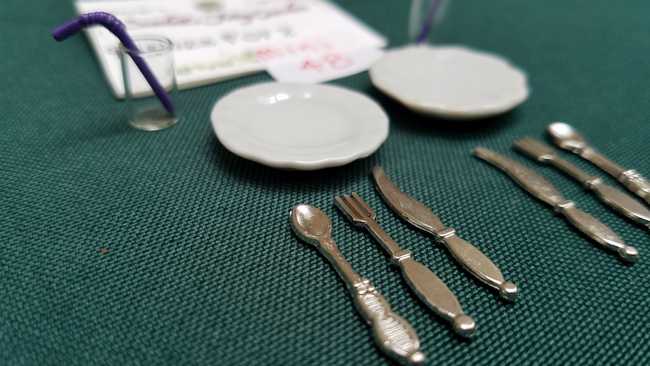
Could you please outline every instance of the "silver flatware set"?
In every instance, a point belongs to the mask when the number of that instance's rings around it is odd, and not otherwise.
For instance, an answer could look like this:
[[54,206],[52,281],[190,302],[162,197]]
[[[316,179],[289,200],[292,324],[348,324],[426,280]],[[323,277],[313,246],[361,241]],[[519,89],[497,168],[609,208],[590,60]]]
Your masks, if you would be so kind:
[[650,182],[639,173],[633,169],[626,169],[608,159],[592,147],[587,142],[574,128],[567,124],[562,122],[554,122],[547,127],[548,134],[552,137],[553,141],[558,147],[576,154],[590,162],[616,179],[621,183],[629,190],[641,198],[650,205]]
[[[372,328],[375,341],[382,352],[402,364],[418,364],[426,358],[421,351],[418,337],[410,324],[393,312],[387,301],[369,281],[356,273],[342,255],[331,236],[332,226],[330,219],[320,209],[302,203],[292,209],[290,215],[291,227],[299,239],[318,248],[322,255],[326,257],[346,284],[358,311]],[[388,255],[391,264],[399,268],[406,284],[423,303],[437,315],[449,323],[456,334],[468,338],[475,334],[476,326],[474,319],[465,313],[457,297],[431,269],[416,260],[413,253],[393,240],[379,224],[375,211],[355,192],[335,197],[335,205],[352,224],[368,231]],[[449,250],[455,260],[472,275],[491,288],[496,289],[502,298],[514,302],[519,288],[513,283],[505,280],[499,268],[477,248],[457,236],[455,230],[445,226],[429,208],[399,190],[389,179],[381,167],[376,167],[372,172],[379,194],[393,210],[407,222],[432,235]]]
[[455,332],[461,336],[468,337],[474,333],[476,326],[472,318],[464,314],[463,310],[455,295],[447,287],[430,269],[414,259],[410,251],[402,249],[378,224],[374,213],[357,193],[336,197],[336,205],[345,215],[348,219],[356,225],[362,227],[368,231],[389,255],[392,263],[399,267],[406,282],[420,299],[435,313],[451,323]]
[[541,163],[551,165],[575,180],[584,185],[585,188],[592,192],[603,202],[617,212],[631,220],[645,226],[646,228],[650,228],[650,210],[640,202],[626,193],[604,183],[602,178],[590,175],[580,169],[571,163],[559,157],[551,147],[531,138],[525,138],[515,141],[514,145],[517,150],[531,158]]
[[372,326],[374,338],[379,348],[385,353],[400,363],[418,364],[425,360],[424,354],[419,351],[420,343],[417,335],[410,324],[404,319],[394,313],[389,304],[368,279],[362,277],[354,271],[348,261],[343,257],[331,235],[332,225],[330,220],[322,211],[315,207],[303,204],[293,207],[290,216],[292,229],[300,239],[309,244],[316,246],[319,250],[329,261],[346,284],[348,289],[359,312],[368,324]]
[[[332,224],[329,218],[318,208],[302,204],[291,209],[291,225],[298,238],[316,247],[329,261],[346,284],[358,311],[372,328],[375,341],[384,353],[401,364],[417,364],[423,362],[426,356],[420,351],[420,341],[412,326],[404,319],[394,313],[387,301],[369,281],[356,273],[342,255],[331,236]],[[396,242],[381,226],[374,210],[356,192],[335,197],[335,205],[352,224],[367,231],[386,253],[390,263],[399,269],[405,282],[419,300],[437,315],[449,323],[454,331],[462,337],[470,337],[476,332],[475,320],[465,313],[457,297],[434,272],[424,264],[417,261],[413,252]],[[459,266],[485,285],[494,290],[505,300],[514,301],[520,291],[514,283],[506,280],[498,266],[475,246],[458,236],[455,229],[447,226],[429,207],[403,192],[391,181],[382,167],[376,166],[371,173],[379,195],[391,210],[405,222],[432,236],[437,243],[445,247]],[[477,147],[473,152],[474,156],[498,168],[534,197],[547,204],[600,247],[617,254],[624,262],[633,263],[639,259],[638,250],[633,246],[626,244],[617,233],[596,218],[578,208],[574,202],[566,198],[550,181],[526,166],[506,156],[483,147]],[[650,228],[650,211],[646,206],[624,192],[605,184],[601,178],[590,175],[561,157],[552,147],[530,137],[514,141],[513,149],[538,162],[551,166],[577,181],[609,207],[633,222]],[[557,146],[575,153],[596,165],[617,179],[630,190],[650,204],[650,183],[634,170],[627,170],[610,161],[587,144],[586,140],[567,124],[558,122],[549,125],[548,132]]]
[[577,208],[574,202],[567,199],[545,178],[519,163],[493,151],[480,147],[474,150],[474,155],[500,169],[508,175],[525,190],[538,199],[548,204],[565,217],[572,225],[602,246],[617,253],[624,261],[633,262],[638,259],[638,251],[633,247],[625,244],[621,238],[607,226],[585,212]]
[[[634,263],[639,259],[639,252],[635,247],[627,244],[609,227],[589,214],[577,208],[574,202],[565,198],[550,181],[526,166],[494,151],[479,146],[472,152],[476,157],[485,161],[502,171],[533,196],[546,203],[563,216],[576,228],[601,247],[615,253],[625,262]],[[626,218],[650,229],[650,211],[645,205],[623,191],[604,183],[602,178],[590,175],[563,158],[549,145],[530,137],[525,137],[513,142],[514,149],[524,155],[536,161],[553,167],[581,184],[607,206]],[[611,175],[631,191],[650,204],[650,183],[634,170],[623,168],[606,158],[589,145],[583,137],[570,125],[560,122],[554,122],[548,126],[547,131],[555,145],[579,155]]]

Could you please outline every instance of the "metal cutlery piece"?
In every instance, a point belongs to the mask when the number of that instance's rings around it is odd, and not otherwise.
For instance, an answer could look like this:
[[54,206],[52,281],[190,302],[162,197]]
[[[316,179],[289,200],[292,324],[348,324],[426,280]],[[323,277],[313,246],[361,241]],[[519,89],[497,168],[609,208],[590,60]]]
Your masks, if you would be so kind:
[[558,156],[555,152],[553,148],[541,142],[529,137],[514,141],[515,148],[524,154],[542,163],[553,166],[581,183],[589,190],[593,192],[604,202],[609,206],[624,216],[636,222],[644,225],[650,229],[650,210],[634,198],[624,192],[603,183],[601,178],[589,175],[574,165]]
[[639,173],[632,169],[626,169],[613,162],[588,145],[587,141],[570,125],[562,122],[554,122],[549,125],[547,129],[555,144],[561,148],[572,152],[589,161],[615,178],[628,189],[643,199],[645,202],[650,204],[650,182]]
[[475,332],[476,324],[472,318],[464,314],[463,310],[456,297],[434,273],[422,264],[413,259],[410,251],[402,249],[379,225],[376,221],[376,215],[357,193],[350,195],[337,196],[335,200],[336,205],[353,224],[367,229],[389,255],[392,263],[400,268],[407,283],[420,299],[426,304],[437,314],[452,323],[454,331],[461,336],[470,337]]
[[585,212],[578,209],[574,202],[567,200],[550,182],[527,167],[504,156],[485,148],[479,147],[472,152],[475,156],[489,163],[503,171],[524,189],[535,197],[551,206],[565,217],[579,230],[605,248],[617,252],[622,259],[628,262],[635,262],[639,255],[637,249],[625,244],[622,239],[607,226]]
[[392,312],[391,307],[386,300],[369,281],[356,273],[342,255],[331,236],[332,224],[327,215],[317,208],[309,205],[302,204],[294,207],[291,211],[290,218],[292,229],[299,238],[308,244],[316,246],[319,250],[328,260],[347,285],[357,309],[367,323],[372,326],[375,342],[382,351],[400,363],[409,364],[421,364],[425,359],[424,354],[419,350],[420,346],[419,338],[412,327],[406,320]]
[[456,235],[455,229],[445,226],[438,217],[428,207],[401,191],[386,175],[382,167],[377,166],[373,170],[373,175],[378,191],[388,206],[407,222],[420,229],[433,235],[436,239],[447,247],[453,257],[457,261],[471,274],[482,282],[493,288],[499,290],[500,297],[513,302],[518,293],[518,287],[513,283],[505,280],[499,268],[486,256],[474,246]]

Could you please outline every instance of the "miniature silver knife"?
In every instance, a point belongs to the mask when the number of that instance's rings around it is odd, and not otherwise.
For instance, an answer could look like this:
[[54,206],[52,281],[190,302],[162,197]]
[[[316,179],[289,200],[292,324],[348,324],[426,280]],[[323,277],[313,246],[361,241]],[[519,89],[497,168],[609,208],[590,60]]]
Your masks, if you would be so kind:
[[518,287],[513,283],[505,280],[499,268],[476,247],[457,236],[454,229],[445,226],[438,217],[428,207],[401,191],[386,175],[383,169],[378,166],[373,169],[373,176],[379,192],[390,208],[406,221],[416,227],[433,235],[436,239],[447,247],[453,257],[457,261],[471,274],[482,282],[495,289],[499,290],[500,296],[512,302],[518,293]]
[[368,230],[390,256],[392,263],[400,268],[407,283],[421,300],[426,304],[436,313],[448,321],[452,323],[454,331],[461,336],[470,337],[474,333],[476,326],[472,318],[464,314],[463,310],[456,297],[438,277],[429,269],[412,258],[410,251],[402,249],[379,225],[376,221],[376,215],[357,193],[350,195],[337,196],[335,200],[337,206],[352,223]]
[[589,161],[615,178],[628,189],[643,199],[646,203],[650,204],[650,182],[639,173],[632,169],[626,169],[613,162],[588,145],[587,141],[570,125],[562,122],[554,122],[548,126],[547,130],[556,145],[561,148],[572,152]]
[[420,350],[420,342],[416,333],[407,321],[394,313],[386,300],[369,281],[356,273],[342,255],[331,236],[331,222],[325,213],[313,206],[303,204],[294,207],[290,213],[291,227],[298,237],[308,244],[316,246],[319,250],[329,261],[346,284],[358,310],[366,322],[372,326],[375,340],[380,349],[394,359],[403,364],[421,364],[426,358]]
[[574,202],[567,200],[550,182],[527,167],[486,148],[478,147],[472,152],[475,156],[489,163],[503,171],[524,189],[535,197],[551,206],[565,217],[579,230],[605,248],[617,252],[622,259],[628,262],[635,262],[639,255],[637,249],[624,243],[622,239],[607,226],[585,212],[578,209]]
[[515,141],[514,145],[517,150],[534,159],[542,163],[551,165],[583,184],[589,190],[593,192],[606,204],[624,216],[649,228],[650,228],[650,211],[645,206],[629,195],[613,187],[604,184],[600,177],[591,176],[569,162],[559,157],[551,147],[530,137],[527,137],[522,139]]

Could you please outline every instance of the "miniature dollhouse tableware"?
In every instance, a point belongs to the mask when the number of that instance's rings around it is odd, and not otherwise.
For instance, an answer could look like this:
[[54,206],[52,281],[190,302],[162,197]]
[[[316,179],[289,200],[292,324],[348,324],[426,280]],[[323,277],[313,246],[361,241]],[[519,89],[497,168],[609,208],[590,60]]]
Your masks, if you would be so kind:
[[530,93],[525,73],[497,55],[481,52],[460,46],[445,46],[411,45],[387,52],[370,70],[371,81],[379,90],[398,101],[408,108],[423,114],[450,119],[475,119],[493,116],[509,111],[525,101]]
[[388,136],[389,120],[386,114],[376,102],[358,92],[330,85],[295,84],[271,82],[254,85],[236,90],[219,100],[214,107],[211,114],[212,125],[218,139],[226,149],[239,156],[275,168],[298,170],[313,170],[343,165],[368,156],[377,150]]

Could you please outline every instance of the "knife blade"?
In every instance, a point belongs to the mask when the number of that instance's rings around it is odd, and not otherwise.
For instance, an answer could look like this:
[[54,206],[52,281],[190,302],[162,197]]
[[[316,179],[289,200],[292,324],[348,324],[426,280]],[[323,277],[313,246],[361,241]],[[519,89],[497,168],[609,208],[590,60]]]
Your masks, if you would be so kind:
[[413,259],[411,252],[404,249],[387,234],[377,222],[375,213],[359,195],[354,192],[350,195],[335,196],[335,205],[351,223],[367,230],[390,256],[392,263],[401,269],[404,279],[421,301],[437,314],[452,324],[454,331],[464,337],[470,337],[474,334],[476,327],[474,320],[464,313],[461,305],[453,292],[427,267]]
[[373,176],[380,195],[392,210],[403,219],[414,226],[432,235],[449,250],[455,260],[473,276],[490,287],[498,290],[501,297],[512,302],[518,294],[518,288],[514,283],[505,280],[499,268],[485,255],[481,251],[471,244],[457,236],[455,230],[444,225],[437,215],[433,213],[431,209],[400,190],[387,176],[382,168],[378,166],[373,169]]
[[550,182],[532,170],[500,154],[485,148],[479,147],[472,151],[474,155],[498,168],[508,175],[524,189],[537,198],[547,203],[560,213],[575,227],[596,242],[605,248],[614,251],[624,260],[631,263],[638,259],[638,251],[633,247],[625,244],[623,240],[607,226],[588,214],[578,209],[573,202],[566,199],[561,194]]
[[541,163],[551,165],[584,185],[588,190],[592,192],[602,201],[617,212],[626,217],[649,228],[650,228],[650,211],[644,205],[628,194],[615,188],[605,184],[602,179],[588,174],[569,162],[559,157],[555,150],[547,145],[530,137],[526,137],[515,141],[514,144],[515,149],[527,156]]

